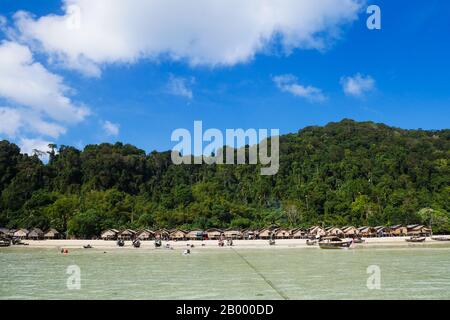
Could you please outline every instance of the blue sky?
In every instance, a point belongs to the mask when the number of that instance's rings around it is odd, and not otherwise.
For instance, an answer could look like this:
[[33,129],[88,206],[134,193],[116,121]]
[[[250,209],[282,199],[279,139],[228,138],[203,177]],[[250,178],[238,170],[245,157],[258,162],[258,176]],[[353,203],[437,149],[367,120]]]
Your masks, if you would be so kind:
[[[67,47],[52,50],[44,45],[51,36],[34,35],[37,19],[50,14],[65,15],[61,1],[1,0],[0,15],[4,17],[2,40],[15,43],[30,49],[34,63],[39,63],[47,72],[58,76],[70,90],[62,94],[70,97],[74,107],[84,106],[89,112],[76,121],[61,121],[43,112],[41,106],[29,105],[0,85],[0,105],[10,112],[0,112],[0,137],[19,143],[24,141],[51,142],[82,147],[87,144],[120,141],[133,144],[147,151],[171,149],[175,143],[170,141],[171,132],[178,128],[192,129],[194,120],[202,120],[204,128],[279,128],[281,133],[295,132],[304,126],[321,125],[346,118],[362,121],[369,120],[403,128],[439,129],[449,128],[450,116],[450,21],[449,17],[450,5],[449,1],[376,1],[382,12],[382,30],[368,30],[366,26],[366,4],[362,4],[353,19],[338,17],[342,21],[328,28],[317,28],[317,37],[324,33],[325,48],[305,45],[303,39],[290,41],[294,48],[291,52],[277,40],[271,40],[261,48],[252,51],[251,57],[237,58],[227,65],[211,63],[212,59],[226,59],[220,53],[214,52],[196,64],[198,53],[181,51],[187,56],[181,59],[138,54],[128,59],[127,41],[121,53],[111,58],[107,53],[98,59],[97,52],[88,52],[101,74],[87,72],[68,58],[58,60],[63,54],[72,55],[69,38]],[[26,125],[18,126],[16,130],[7,130],[15,110],[28,110],[28,107],[42,115],[42,120],[58,124],[65,129],[59,134],[47,134],[44,129],[26,130]],[[31,28],[19,28],[13,17],[20,9],[35,15],[26,19]],[[344,91],[345,79],[356,81],[357,89]],[[153,37],[156,33],[143,28],[143,37]],[[339,36],[328,39],[335,30],[339,30]],[[234,35],[226,33],[226,39]],[[295,25],[301,33],[302,27]],[[83,0],[70,0],[76,3]]]

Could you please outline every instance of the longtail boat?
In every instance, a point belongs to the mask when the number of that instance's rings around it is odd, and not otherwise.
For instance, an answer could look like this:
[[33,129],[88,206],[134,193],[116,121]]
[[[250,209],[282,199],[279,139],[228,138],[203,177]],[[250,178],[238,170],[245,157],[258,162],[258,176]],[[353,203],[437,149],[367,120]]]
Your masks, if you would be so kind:
[[349,248],[352,243],[352,241],[344,241],[341,239],[337,237],[326,237],[319,241],[319,247],[323,249],[336,249]]
[[411,237],[407,239],[405,239],[405,241],[413,243],[421,243],[425,241],[427,239],[424,237],[420,237],[414,236],[412,237]]

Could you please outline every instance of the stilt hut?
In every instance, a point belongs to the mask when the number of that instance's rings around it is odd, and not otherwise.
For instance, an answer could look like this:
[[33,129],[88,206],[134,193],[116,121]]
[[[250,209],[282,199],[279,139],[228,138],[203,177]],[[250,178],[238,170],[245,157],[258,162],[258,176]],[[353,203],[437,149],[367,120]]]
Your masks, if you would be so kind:
[[170,239],[173,240],[177,241],[186,240],[187,234],[187,232],[183,230],[179,229],[176,229],[170,232]]
[[348,226],[343,228],[342,229],[345,237],[350,238],[355,238],[359,236],[359,231],[356,227],[352,226]]
[[152,230],[144,229],[146,230],[141,230],[141,231],[137,233],[137,239],[144,241],[149,240],[155,239],[155,234]]
[[307,231],[300,228],[295,229],[291,230],[291,235],[293,239],[302,239],[306,237],[307,233]]
[[6,228],[0,228],[0,238],[4,237],[8,237],[9,235],[10,230]]
[[20,229],[16,231],[15,231],[13,235],[16,238],[22,239],[26,239],[29,233],[30,232],[26,229]]
[[389,228],[391,236],[406,236],[408,231],[406,227],[401,225],[394,225]]
[[344,233],[340,228],[336,227],[330,227],[326,229],[326,235],[329,236],[344,237]]
[[279,227],[276,225],[272,225],[259,231],[259,238],[262,239],[269,239],[275,236],[275,232]]
[[287,239],[291,238],[291,230],[286,228],[278,228],[274,233],[274,237],[277,239]]
[[376,231],[374,227],[366,226],[358,228],[360,236],[365,237],[375,237],[376,235]]
[[118,236],[119,232],[118,230],[114,229],[108,229],[104,231],[103,231],[101,235],[101,238],[104,240],[116,240]]
[[238,229],[234,229],[230,228],[231,229],[226,229],[224,232],[224,236],[228,239],[238,240],[243,238],[243,236],[242,232]]
[[379,226],[375,227],[376,232],[376,236],[379,237],[385,237],[390,236],[389,228],[387,228],[383,226]]
[[243,239],[248,240],[252,240],[257,239],[258,235],[258,232],[259,231],[248,228],[249,229],[244,229],[242,232]]
[[59,239],[61,235],[60,234],[56,229],[50,228],[44,235],[44,239],[49,240],[55,239]]
[[119,238],[123,240],[131,240],[135,239],[136,235],[136,231],[135,231],[131,229],[126,229],[119,233]]
[[423,225],[420,225],[416,224],[414,225],[408,225],[407,228],[407,235],[412,236],[429,236],[431,233],[431,229],[428,228]]
[[308,231],[308,236],[311,237],[317,237],[326,236],[326,230],[323,228],[319,226],[312,226]]
[[44,238],[44,233],[41,229],[37,228],[33,228],[28,234],[28,239],[35,240],[40,240]]
[[155,231],[155,239],[162,240],[169,240],[170,238],[170,231],[169,231],[165,229],[160,229]]
[[196,229],[198,230],[193,230],[188,232],[186,236],[187,239],[190,240],[203,240],[204,235],[204,231],[202,230]]
[[215,228],[211,228],[211,229],[206,230],[206,234],[208,239],[211,240],[219,240],[222,234],[223,234],[223,230]]

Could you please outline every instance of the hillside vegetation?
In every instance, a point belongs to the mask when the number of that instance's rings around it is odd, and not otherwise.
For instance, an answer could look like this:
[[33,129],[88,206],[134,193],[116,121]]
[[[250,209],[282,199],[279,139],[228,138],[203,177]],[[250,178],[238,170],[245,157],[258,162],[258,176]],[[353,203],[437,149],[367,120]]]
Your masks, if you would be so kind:
[[258,165],[172,165],[170,152],[153,152],[149,154],[131,145],[119,143],[113,144],[87,145],[83,151],[69,146],[61,146],[49,155],[49,160],[46,165],[36,156],[21,155],[17,145],[0,140],[0,227],[38,227],[45,229],[52,227],[76,236],[92,236],[107,228],[179,227],[183,228],[234,227],[261,227],[273,223],[283,226],[338,225],[377,225],[423,223],[430,219],[423,212],[432,212],[436,229],[449,229],[450,196],[450,130],[431,131],[419,130],[404,130],[370,122],[357,123],[349,119],[321,127],[307,127],[294,134],[280,136],[280,170],[276,176],[261,176]]

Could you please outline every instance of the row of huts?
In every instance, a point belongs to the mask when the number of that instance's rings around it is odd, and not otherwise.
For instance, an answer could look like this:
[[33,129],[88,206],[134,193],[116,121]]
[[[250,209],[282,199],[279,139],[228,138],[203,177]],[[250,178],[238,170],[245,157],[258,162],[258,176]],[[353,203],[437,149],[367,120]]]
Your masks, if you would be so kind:
[[62,236],[58,231],[52,228],[44,232],[39,228],[34,228],[29,230],[24,228],[18,229],[14,229],[0,228],[0,238],[6,238],[29,239],[33,240],[54,239],[60,239]]
[[105,240],[114,240],[118,239],[129,240],[135,239],[144,240],[150,240],[157,239],[182,241],[183,240],[217,240],[223,238],[239,240],[240,239],[250,240],[257,239],[303,239],[321,236],[336,236],[344,238],[367,237],[411,236],[429,236],[432,230],[425,226],[416,224],[405,226],[399,225],[388,227],[358,227],[348,226],[343,228],[333,227],[324,228],[319,226],[315,226],[308,229],[297,228],[293,229],[279,227],[275,225],[259,230],[249,229],[240,230],[240,229],[223,229],[214,228],[203,230],[198,229],[192,230],[170,229],[151,230],[147,229],[138,231],[127,229],[121,231],[114,229],[105,230],[100,237]]
[[[335,227],[323,228],[325,227],[315,226],[308,229],[296,228],[285,228],[274,225],[259,230],[253,229],[223,229],[214,228],[203,230],[198,229],[194,230],[168,229],[151,230],[147,229],[137,231],[130,229],[121,230],[111,229],[104,230],[101,235],[101,239],[108,240],[118,240],[116,239],[131,240],[135,239],[146,240],[160,239],[167,240],[217,240],[221,238],[253,240],[254,239],[302,239],[323,236],[336,236],[344,238],[367,237],[411,236],[429,236],[432,230],[423,225],[415,224],[406,226],[400,225],[385,227],[384,226],[372,227],[367,226],[363,227],[346,226],[341,228]],[[22,239],[40,240],[45,239],[59,239],[63,237],[61,233],[54,229],[50,229],[45,232],[38,228],[29,229],[12,229],[0,228],[0,238],[7,237]]]

